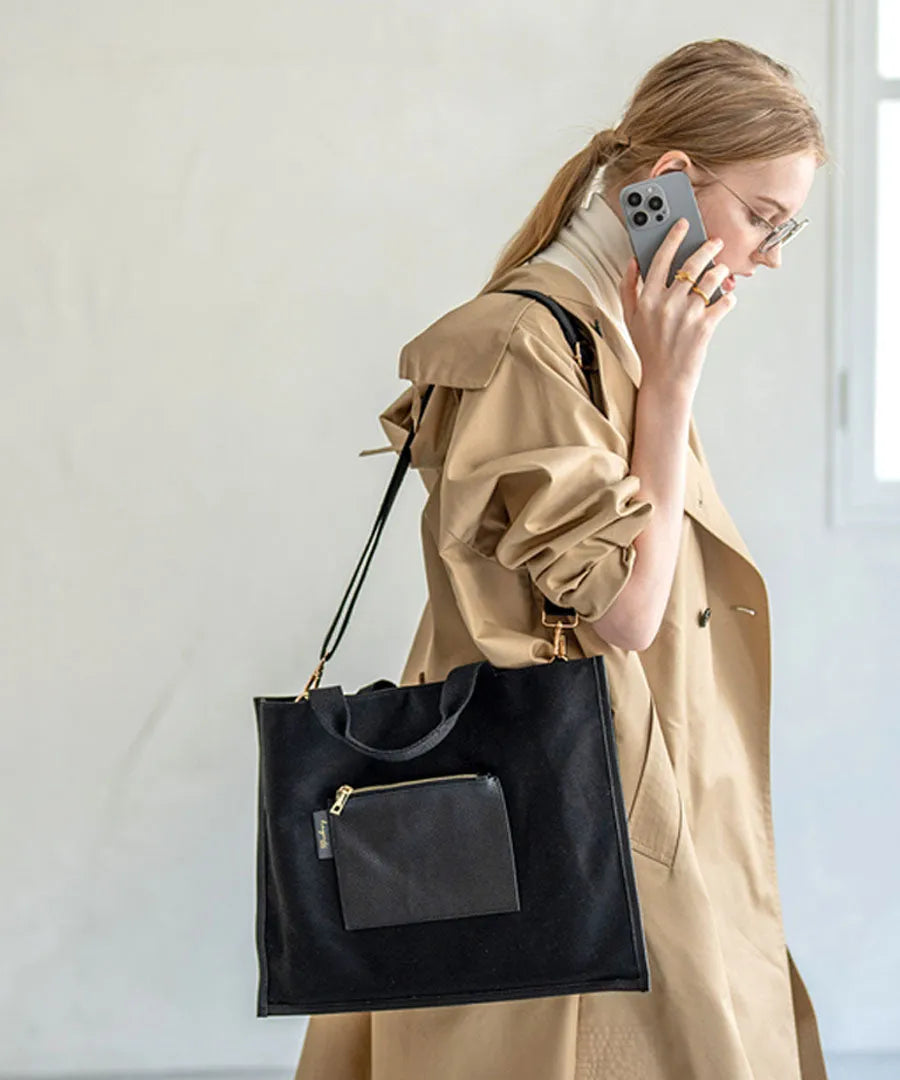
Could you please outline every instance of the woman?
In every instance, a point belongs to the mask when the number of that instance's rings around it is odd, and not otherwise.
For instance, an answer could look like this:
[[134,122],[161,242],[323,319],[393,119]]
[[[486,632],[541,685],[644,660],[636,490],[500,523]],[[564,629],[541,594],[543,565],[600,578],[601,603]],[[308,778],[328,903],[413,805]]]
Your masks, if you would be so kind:
[[[821,1080],[826,1076],[814,1008],[784,940],[773,839],[769,768],[770,630],[766,584],[716,491],[692,416],[693,400],[712,331],[735,304],[735,281],[781,264],[781,249],[826,154],[819,122],[785,66],[738,42],[717,40],[690,43],[656,64],[640,83],[618,127],[602,131],[562,167],[477,296],[443,316],[401,349],[399,372],[413,384],[379,416],[394,451],[402,447],[428,384],[436,384],[411,450],[428,492],[421,528],[429,596],[400,682],[442,681],[453,667],[483,658],[500,667],[538,663],[552,656],[552,632],[540,622],[542,596],[578,611],[580,624],[567,632],[569,657],[605,656],[651,976],[650,992],[608,992],[471,1005],[312,1016],[295,1080]],[[696,189],[709,240],[685,265],[690,279],[665,283],[681,235],[674,224],[643,282],[633,258],[617,197],[623,184],[683,168]],[[595,331],[602,410],[596,406],[551,313],[538,302],[497,290],[535,288],[553,297]],[[711,306],[705,300],[720,284],[725,294]]]

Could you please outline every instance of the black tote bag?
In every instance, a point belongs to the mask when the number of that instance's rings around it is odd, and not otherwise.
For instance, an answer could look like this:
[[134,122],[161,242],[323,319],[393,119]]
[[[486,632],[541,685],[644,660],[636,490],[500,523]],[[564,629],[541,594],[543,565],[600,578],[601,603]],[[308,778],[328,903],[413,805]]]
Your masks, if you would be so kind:
[[[295,697],[254,697],[259,746],[256,943],[259,970],[257,1015],[312,1014],[459,1004],[614,990],[650,990],[649,972],[619,769],[604,657],[566,658],[563,629],[577,624],[578,614],[544,599],[543,623],[554,630],[554,657],[547,663],[501,669],[484,660],[453,668],[444,681],[402,686],[381,678],[352,693],[317,684],[344,631],[408,461],[415,424],[397,462],[365,549],[304,690]],[[584,372],[597,372],[590,332],[550,296],[530,290],[505,290],[537,299],[552,311]],[[327,645],[362,566],[361,574],[332,651]],[[433,386],[423,396],[419,424]]]

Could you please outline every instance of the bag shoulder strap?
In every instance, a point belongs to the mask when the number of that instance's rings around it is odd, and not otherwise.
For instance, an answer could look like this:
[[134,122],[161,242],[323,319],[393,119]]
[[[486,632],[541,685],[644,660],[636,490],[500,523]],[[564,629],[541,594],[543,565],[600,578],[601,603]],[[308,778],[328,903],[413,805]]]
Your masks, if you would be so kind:
[[[307,697],[309,689],[318,687],[325,665],[334,653],[343,636],[385,524],[409,465],[411,456],[411,443],[422,422],[422,417],[435,385],[430,384],[422,395],[418,421],[413,423],[389,481],[371,531],[337,612],[325,637],[318,662],[304,689],[295,700]],[[584,323],[547,294],[534,290],[505,289],[499,291],[521,295],[539,302],[549,309],[558,322],[567,343],[586,378],[592,402],[597,406],[592,375],[599,374],[592,337]],[[561,631],[563,627],[575,627],[579,617],[573,608],[561,606],[544,597],[543,624],[556,627],[555,650],[562,645]],[[329,652],[329,642],[349,597],[349,604],[336,639]],[[564,616],[574,620],[565,624],[561,621]],[[599,325],[595,323],[595,330],[600,334]]]

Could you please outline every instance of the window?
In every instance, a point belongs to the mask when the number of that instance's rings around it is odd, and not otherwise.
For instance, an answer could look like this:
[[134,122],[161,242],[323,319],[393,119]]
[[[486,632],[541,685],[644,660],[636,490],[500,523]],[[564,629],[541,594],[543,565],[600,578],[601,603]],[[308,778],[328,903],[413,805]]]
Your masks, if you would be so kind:
[[835,359],[832,517],[835,524],[872,523],[900,523],[900,0],[837,0],[834,7],[835,135],[831,140],[836,161],[834,196],[833,346]]

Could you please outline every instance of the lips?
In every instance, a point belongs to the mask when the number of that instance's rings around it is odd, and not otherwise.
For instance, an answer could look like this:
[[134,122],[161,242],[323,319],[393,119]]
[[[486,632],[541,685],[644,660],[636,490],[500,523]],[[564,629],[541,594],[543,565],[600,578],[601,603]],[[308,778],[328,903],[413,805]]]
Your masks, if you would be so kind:
[[722,291],[727,293],[733,290],[736,286],[736,280],[733,274],[730,274],[721,284]]

